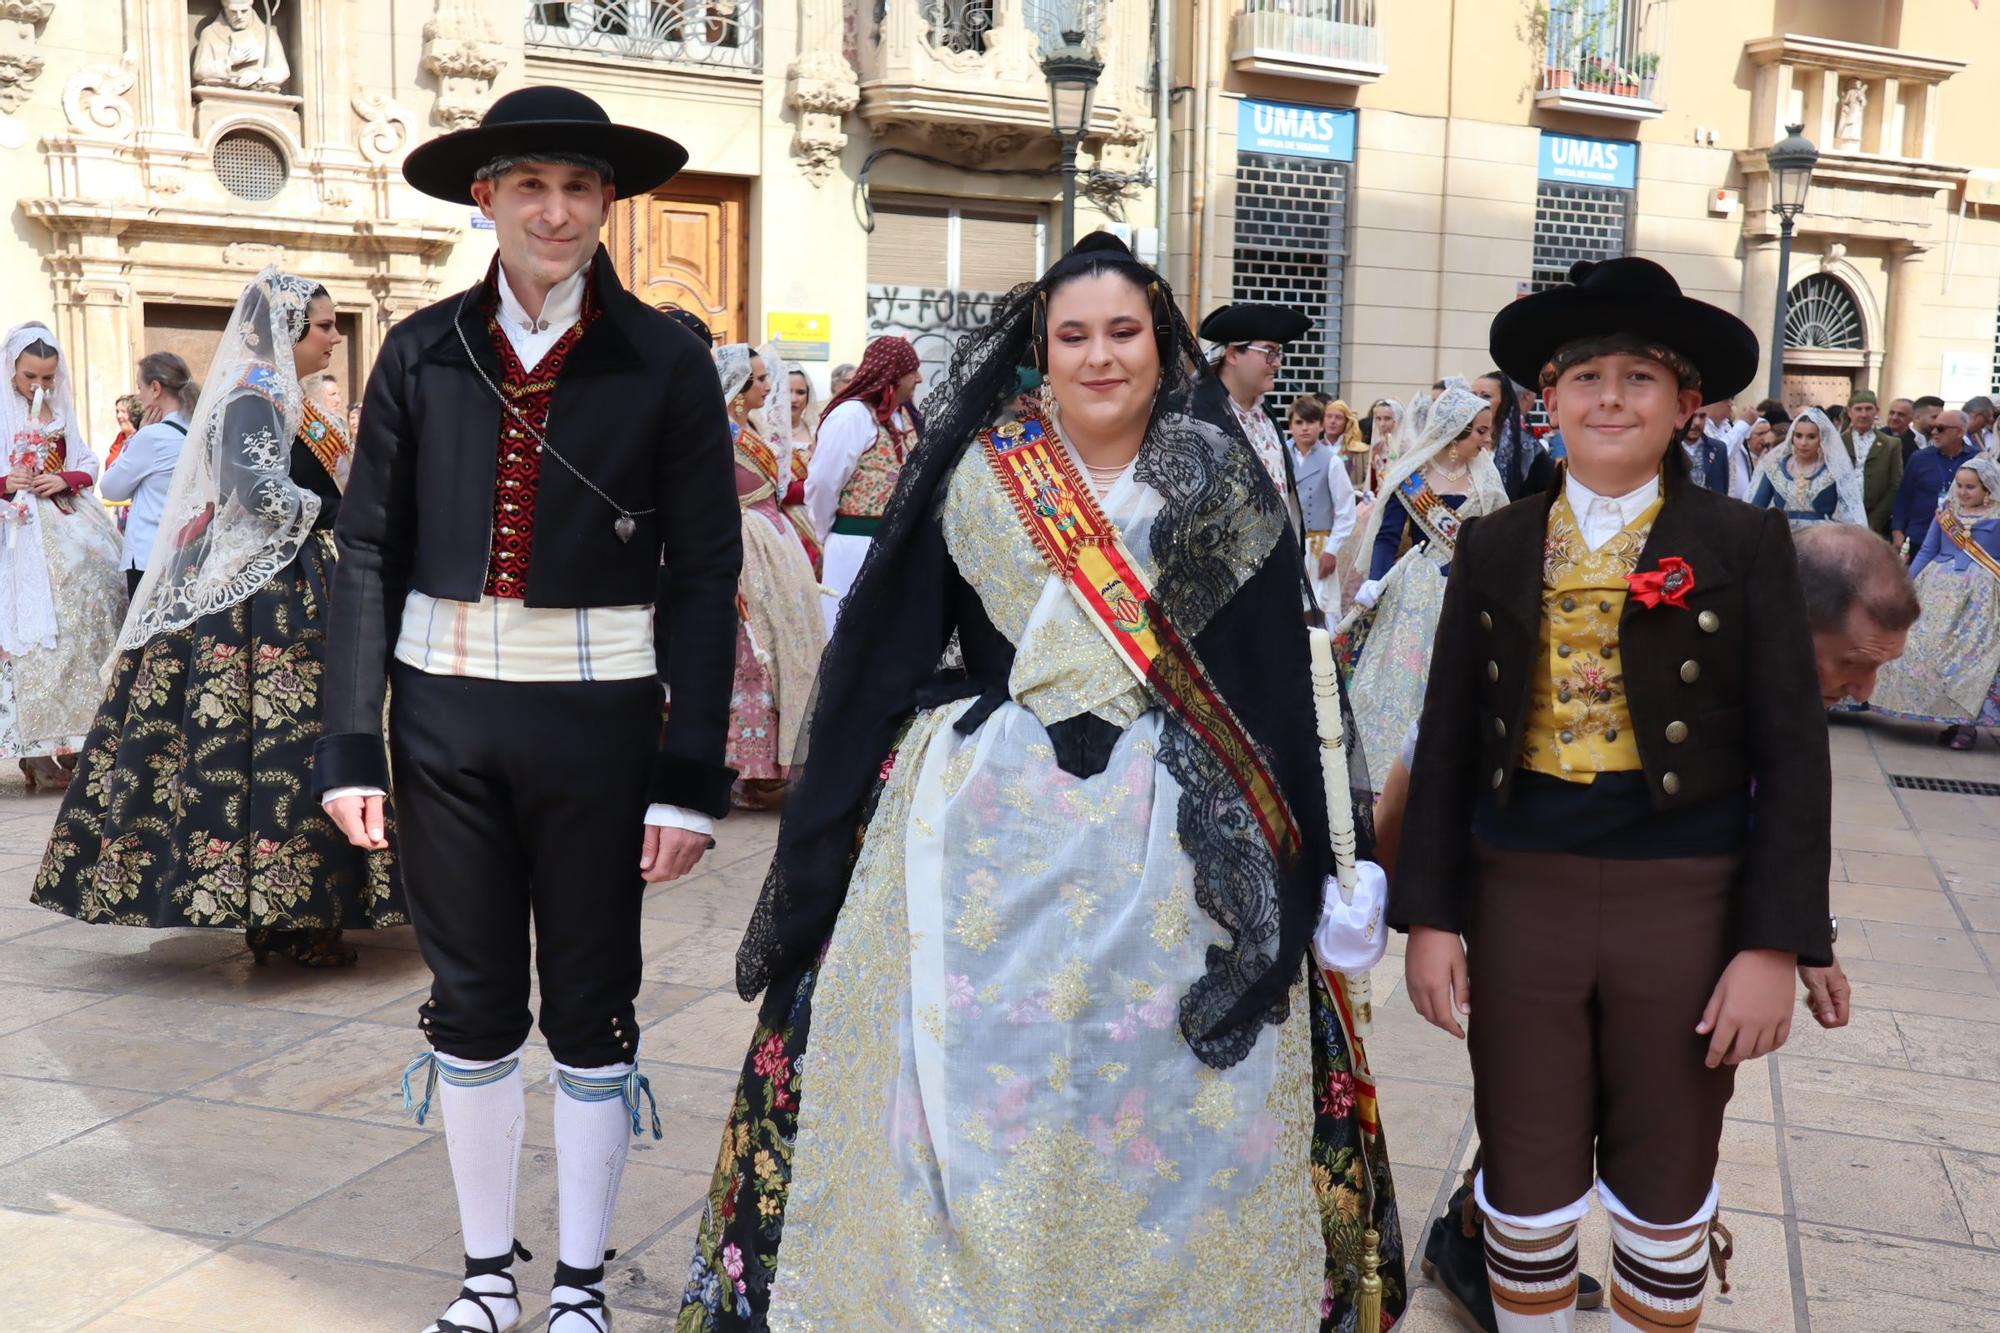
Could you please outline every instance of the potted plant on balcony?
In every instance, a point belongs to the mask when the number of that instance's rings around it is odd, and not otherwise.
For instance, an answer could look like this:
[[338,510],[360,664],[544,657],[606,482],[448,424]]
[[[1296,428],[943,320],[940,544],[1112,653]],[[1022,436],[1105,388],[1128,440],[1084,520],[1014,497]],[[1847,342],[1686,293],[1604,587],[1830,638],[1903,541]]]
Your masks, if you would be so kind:
[[1633,59],[1633,71],[1639,81],[1638,96],[1651,102],[1656,85],[1660,59],[1659,54],[1649,52],[1636,55]]
[[1613,84],[1613,65],[1598,53],[1583,56],[1579,66],[1577,83],[1582,90],[1602,93],[1611,91]]
[[1616,96],[1636,99],[1639,93],[1639,81],[1635,71],[1621,66],[1613,70],[1613,91]]

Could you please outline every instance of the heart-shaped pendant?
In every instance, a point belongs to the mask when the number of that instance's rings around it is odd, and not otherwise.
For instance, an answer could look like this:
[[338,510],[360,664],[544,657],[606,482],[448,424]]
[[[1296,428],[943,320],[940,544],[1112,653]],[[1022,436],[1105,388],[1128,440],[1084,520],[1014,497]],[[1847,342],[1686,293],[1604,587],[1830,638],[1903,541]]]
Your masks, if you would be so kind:
[[628,543],[636,530],[636,522],[630,515],[619,515],[614,524],[614,531],[621,543]]

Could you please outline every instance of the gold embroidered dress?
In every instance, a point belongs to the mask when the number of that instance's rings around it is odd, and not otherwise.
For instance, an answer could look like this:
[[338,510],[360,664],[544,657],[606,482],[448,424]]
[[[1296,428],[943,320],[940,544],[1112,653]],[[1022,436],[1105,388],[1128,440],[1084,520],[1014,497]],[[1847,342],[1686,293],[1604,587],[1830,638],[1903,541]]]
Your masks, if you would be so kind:
[[[940,521],[949,558],[1015,652],[1004,700],[968,699],[918,711],[896,748],[829,943],[809,982],[811,1043],[799,1052],[788,1030],[759,1029],[724,1143],[677,1330],[693,1333],[725,1329],[1312,1329],[1338,1309],[1330,1272],[1349,1272],[1365,1225],[1396,1231],[1387,1167],[1377,1169],[1372,1214],[1352,1140],[1358,1100],[1324,984],[1309,964],[1292,986],[1289,1017],[1263,1028],[1242,1058],[1221,1068],[1199,1060],[1180,1028],[1179,1007],[1227,933],[1197,899],[1195,868],[1176,828],[1183,790],[1160,756],[1170,722],[1035,548],[985,451],[965,452],[946,485]],[[1148,584],[1157,574],[1151,539],[1166,502],[1130,468],[1101,500]],[[1081,778],[1059,767],[1048,728],[1087,712],[1120,729],[1101,772]]]

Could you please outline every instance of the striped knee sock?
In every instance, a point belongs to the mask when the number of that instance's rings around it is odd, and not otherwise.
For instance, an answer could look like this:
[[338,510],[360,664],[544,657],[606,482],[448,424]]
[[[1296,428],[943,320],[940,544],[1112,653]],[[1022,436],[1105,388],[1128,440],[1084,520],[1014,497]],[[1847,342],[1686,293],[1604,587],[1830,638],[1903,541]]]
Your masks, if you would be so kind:
[[1614,1213],[1611,1217],[1613,1248],[1613,1279],[1610,1285],[1611,1327],[1621,1333],[1686,1333],[1699,1327],[1708,1277],[1710,1221],[1668,1239],[1658,1239],[1635,1228],[1630,1222]]
[[1568,1333],[1572,1328],[1578,1285],[1577,1227],[1574,1221],[1546,1227],[1529,1227],[1488,1214],[1485,1232],[1486,1263],[1498,1333]]

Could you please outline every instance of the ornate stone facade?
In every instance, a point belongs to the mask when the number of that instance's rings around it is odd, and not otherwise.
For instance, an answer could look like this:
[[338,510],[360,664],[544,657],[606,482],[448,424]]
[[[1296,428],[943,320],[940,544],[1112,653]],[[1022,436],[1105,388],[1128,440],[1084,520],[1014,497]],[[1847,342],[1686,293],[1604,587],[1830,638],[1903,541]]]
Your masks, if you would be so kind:
[[439,0],[435,14],[424,26],[423,68],[438,81],[438,96],[432,112],[434,121],[446,131],[471,127],[479,122],[490,99],[491,89],[507,60],[480,8],[469,0]]
[[46,23],[55,10],[55,0],[0,0],[0,110],[10,114],[17,111],[45,66],[39,40],[41,25]]

